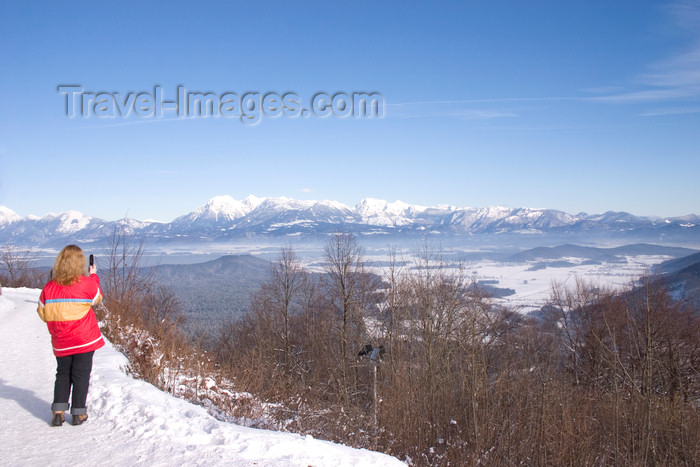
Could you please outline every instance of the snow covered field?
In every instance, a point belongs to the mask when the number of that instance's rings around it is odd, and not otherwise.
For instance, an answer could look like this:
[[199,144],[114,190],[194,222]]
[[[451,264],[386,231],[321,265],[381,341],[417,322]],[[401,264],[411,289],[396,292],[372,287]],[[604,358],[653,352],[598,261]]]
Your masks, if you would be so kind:
[[568,287],[573,287],[577,278],[601,288],[610,288],[617,290],[628,285],[646,272],[654,265],[672,258],[668,256],[639,255],[626,257],[626,263],[582,264],[581,258],[563,258],[572,266],[533,269],[534,263],[525,263],[480,262],[467,264],[467,270],[475,276],[477,280],[498,280],[496,287],[514,289],[515,294],[497,300],[498,303],[512,307],[518,311],[525,313],[541,308],[550,297],[552,283],[561,283]]
[[[515,290],[515,294],[493,300],[497,303],[509,307],[518,312],[525,313],[540,309],[549,300],[553,283],[561,283],[568,287],[573,287],[577,278],[598,287],[619,290],[649,271],[652,266],[673,258],[670,256],[658,255],[625,256],[621,262],[602,262],[594,264],[581,258],[567,257],[561,258],[556,261],[569,264],[563,265],[542,267],[539,261],[523,262],[509,262],[486,260],[461,262],[461,266],[456,263],[447,265],[449,267],[461,267],[469,277],[479,281],[485,281],[495,287]],[[386,256],[376,255],[365,258],[371,261],[386,261]],[[381,276],[386,276],[386,268],[374,267],[372,271]],[[317,264],[310,268],[320,273],[323,269]],[[411,257],[407,255],[401,259],[411,261]]]
[[358,450],[309,437],[247,428],[215,420],[203,408],[172,397],[150,385],[127,376],[123,370],[127,363],[126,358],[109,344],[96,352],[88,401],[89,420],[86,424],[74,427],[70,423],[70,415],[62,427],[49,427],[56,361],[51,352],[50,339],[45,325],[38,317],[35,310],[40,291],[32,289],[3,289],[0,299],[0,337],[5,361],[0,366],[0,455],[3,465],[13,466],[56,465],[212,465],[243,466],[396,466],[404,464],[395,458],[366,450]]

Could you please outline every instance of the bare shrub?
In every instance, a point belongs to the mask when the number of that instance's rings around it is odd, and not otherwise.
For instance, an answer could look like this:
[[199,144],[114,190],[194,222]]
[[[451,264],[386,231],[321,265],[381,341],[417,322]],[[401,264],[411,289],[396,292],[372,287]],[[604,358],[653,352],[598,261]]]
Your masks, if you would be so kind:
[[10,244],[6,244],[0,251],[0,284],[6,287],[21,287],[40,288],[44,286],[48,279],[47,275],[33,267],[36,260],[36,253],[30,249],[22,249]]
[[102,324],[103,333],[129,358],[132,372],[137,376],[161,388],[172,391],[175,377],[183,366],[197,367],[196,359],[199,352],[188,344],[181,328],[183,317],[180,304],[172,292],[156,283],[154,278],[155,268],[144,270],[142,262],[145,249],[145,242],[128,235],[116,228],[105,252],[107,267],[101,277],[105,298],[103,304],[95,310]]

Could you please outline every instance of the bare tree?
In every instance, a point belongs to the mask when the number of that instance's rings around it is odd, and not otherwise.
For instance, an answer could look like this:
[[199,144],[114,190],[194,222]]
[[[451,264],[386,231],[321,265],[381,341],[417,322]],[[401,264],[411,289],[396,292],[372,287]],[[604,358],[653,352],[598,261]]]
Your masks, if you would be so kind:
[[105,259],[98,257],[96,262],[108,265],[102,276],[102,285],[105,295],[104,303],[96,309],[102,321],[107,325],[103,330],[113,343],[126,353],[135,374],[164,389],[172,390],[174,378],[181,369],[185,357],[195,360],[197,351],[196,346],[188,344],[182,329],[183,316],[181,304],[171,290],[158,284],[155,279],[156,267],[144,267],[145,240],[136,239],[121,229],[115,229],[104,254]]
[[41,287],[45,281],[41,274],[32,268],[32,264],[36,261],[36,253],[29,249],[22,249],[10,244],[4,246],[0,254],[0,283],[7,287]]
[[290,329],[291,331],[291,317],[300,306],[301,292],[306,285],[307,274],[290,245],[286,245],[282,249],[276,262],[271,263],[270,279],[263,284],[262,288],[269,301],[277,321],[274,331],[281,339],[281,349],[285,371],[290,371],[290,358],[292,354]]
[[141,319],[144,308],[144,302],[146,298],[152,291],[155,285],[155,267],[145,271],[142,264],[145,251],[145,242],[144,238],[136,239],[121,229],[116,228],[109,239],[105,254],[107,261],[107,266],[102,285],[106,293],[105,300],[106,304],[115,315],[132,319]]
[[576,384],[581,384],[585,371],[583,364],[586,353],[595,350],[590,345],[586,345],[587,331],[590,327],[594,306],[602,296],[597,288],[577,277],[574,288],[568,288],[559,283],[553,283],[552,286],[549,304],[557,315],[557,328],[560,329],[564,351],[567,356],[569,369],[574,378]]
[[[401,311],[406,308],[402,303],[402,279],[405,273],[397,257],[397,252],[395,248],[390,248],[388,255],[388,266],[385,270],[384,277],[387,282],[387,287],[382,305],[385,317],[384,322],[384,331],[389,350],[389,363],[393,366],[396,362],[394,355],[400,354],[399,344],[401,341],[401,324],[403,321]],[[393,370],[389,374],[394,374]]]
[[341,393],[344,403],[348,405],[354,384],[351,368],[359,343],[359,337],[364,329],[361,313],[361,277],[365,272],[362,266],[362,251],[353,235],[345,233],[336,233],[326,244],[325,248],[326,272],[328,297],[334,310],[339,318],[340,333]]

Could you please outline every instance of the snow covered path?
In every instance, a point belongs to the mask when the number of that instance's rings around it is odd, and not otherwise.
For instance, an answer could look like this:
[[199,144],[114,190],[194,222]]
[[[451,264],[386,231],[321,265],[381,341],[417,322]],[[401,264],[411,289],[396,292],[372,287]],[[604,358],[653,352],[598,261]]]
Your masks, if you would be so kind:
[[3,360],[0,368],[0,455],[3,465],[19,466],[38,465],[196,465],[259,466],[396,466],[405,465],[393,457],[292,434],[253,429],[217,421],[202,408],[171,396],[144,382],[135,380],[122,372],[127,360],[109,344],[96,352],[88,400],[90,418],[86,424],[74,427],[70,423],[70,414],[62,427],[49,427],[56,361],[52,354],[49,335],[45,325],[35,313],[39,291],[32,289],[3,289],[0,299],[0,338]]

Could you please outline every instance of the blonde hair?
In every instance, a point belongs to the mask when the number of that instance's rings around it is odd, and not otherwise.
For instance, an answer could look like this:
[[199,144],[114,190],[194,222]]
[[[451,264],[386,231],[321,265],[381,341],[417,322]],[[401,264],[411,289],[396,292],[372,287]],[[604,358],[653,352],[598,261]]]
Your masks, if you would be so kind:
[[85,274],[86,270],[86,259],[81,248],[75,245],[69,245],[63,248],[56,259],[52,272],[53,280],[60,285],[66,286],[71,285],[79,281],[80,276]]

